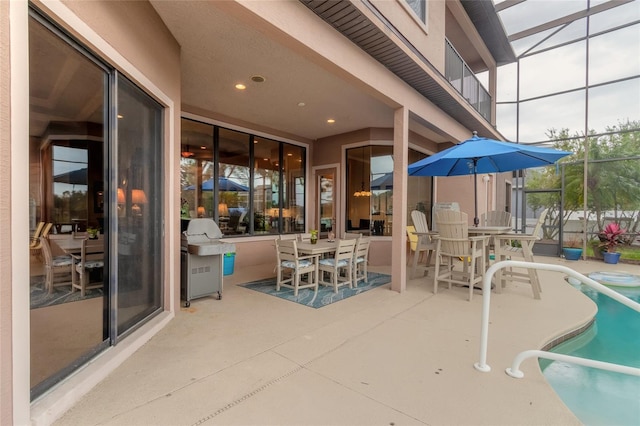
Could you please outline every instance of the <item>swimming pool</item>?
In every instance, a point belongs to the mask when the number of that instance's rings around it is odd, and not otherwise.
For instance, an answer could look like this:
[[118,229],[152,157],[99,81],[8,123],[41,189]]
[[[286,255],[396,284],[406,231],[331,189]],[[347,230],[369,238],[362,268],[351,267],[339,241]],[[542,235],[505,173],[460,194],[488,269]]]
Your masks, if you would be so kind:
[[[584,425],[631,425],[636,426],[640,424],[640,377],[611,372],[562,362],[541,360],[540,364],[545,377],[563,401]],[[640,368],[640,313],[639,313],[584,285],[578,285],[581,291],[593,300],[599,306],[595,322],[586,332],[555,347],[550,351],[554,352],[615,363]],[[611,286],[611,288],[635,301],[640,303],[640,287],[631,288]]]

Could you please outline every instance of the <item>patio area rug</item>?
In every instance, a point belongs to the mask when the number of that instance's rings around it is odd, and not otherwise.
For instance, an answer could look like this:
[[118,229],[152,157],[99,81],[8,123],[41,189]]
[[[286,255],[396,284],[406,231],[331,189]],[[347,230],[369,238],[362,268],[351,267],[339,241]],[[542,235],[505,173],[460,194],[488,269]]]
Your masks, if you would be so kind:
[[53,294],[49,294],[47,290],[44,287],[44,276],[31,277],[30,298],[30,308],[35,309],[64,303],[68,303],[103,296],[103,289],[101,288],[87,290],[83,299],[80,294],[79,289],[72,293],[70,285],[66,286],[55,287]]
[[368,272],[368,283],[360,282],[357,288],[350,289],[346,286],[338,288],[338,293],[335,294],[332,287],[320,286],[317,293],[307,288],[299,290],[297,298],[293,294],[293,289],[281,287],[280,291],[276,291],[276,279],[273,278],[242,284],[240,286],[310,307],[319,308],[359,294],[388,283],[392,280],[390,275]]

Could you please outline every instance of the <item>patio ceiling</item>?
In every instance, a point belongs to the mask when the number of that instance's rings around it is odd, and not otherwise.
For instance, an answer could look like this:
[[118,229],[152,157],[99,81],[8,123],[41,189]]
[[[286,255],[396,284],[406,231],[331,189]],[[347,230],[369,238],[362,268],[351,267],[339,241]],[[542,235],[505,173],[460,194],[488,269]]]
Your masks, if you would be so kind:
[[[351,83],[270,38],[254,27],[242,22],[220,10],[214,2],[170,2],[151,0],[152,4],[182,48],[182,97],[184,110],[194,107],[224,116],[247,121],[263,128],[312,140],[366,128],[393,127],[393,109],[372,95],[359,89]],[[445,99],[437,105],[470,128],[485,129],[488,123],[470,114],[453,99]],[[429,124],[411,117],[410,130],[438,143],[452,142],[429,128]],[[432,97],[443,95],[443,90],[436,90],[438,83],[423,80],[419,92],[431,91]],[[249,89],[240,94],[233,86],[240,81],[248,83]],[[262,84],[250,80],[255,74],[266,78]],[[330,125],[325,121],[332,117],[337,121]],[[349,7],[350,2],[338,2]]]

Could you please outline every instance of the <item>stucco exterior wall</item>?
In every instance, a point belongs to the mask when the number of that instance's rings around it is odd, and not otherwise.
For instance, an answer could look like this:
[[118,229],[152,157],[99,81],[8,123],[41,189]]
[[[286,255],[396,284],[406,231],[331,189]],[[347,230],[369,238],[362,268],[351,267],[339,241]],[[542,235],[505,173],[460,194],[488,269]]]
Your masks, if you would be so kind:
[[407,4],[405,0],[376,0],[372,2],[377,9],[397,28],[401,28],[404,37],[433,65],[444,75],[444,46],[445,12],[446,8],[445,1],[427,1],[427,20],[426,24],[421,22]]
[[12,386],[13,374],[12,353],[13,349],[12,340],[12,303],[11,256],[11,209],[10,194],[6,193],[5,188],[10,188],[11,170],[11,110],[9,102],[4,101],[10,98],[10,51],[10,36],[9,13],[10,3],[0,1],[0,101],[0,155],[0,186],[1,190],[0,205],[0,424],[13,424],[13,394]]

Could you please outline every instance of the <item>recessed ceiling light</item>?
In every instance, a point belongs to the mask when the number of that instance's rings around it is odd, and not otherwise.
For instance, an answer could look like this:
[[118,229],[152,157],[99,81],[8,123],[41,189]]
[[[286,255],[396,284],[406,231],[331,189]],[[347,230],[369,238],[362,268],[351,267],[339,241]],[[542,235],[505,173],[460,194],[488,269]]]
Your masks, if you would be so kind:
[[239,90],[245,90],[246,88],[245,84],[239,83],[235,85],[235,88]]
[[299,102],[297,105],[297,106],[302,107],[306,106],[307,105],[303,102]]
[[251,80],[257,83],[261,83],[265,81],[265,78],[263,76],[257,75],[255,75],[251,77]]
[[117,114],[117,118],[120,119],[124,118],[123,117],[123,115],[119,114]]
[[293,154],[292,153],[288,153],[287,156],[292,156]]
[[332,124],[336,123],[335,122],[335,119],[329,119],[328,118],[327,123]]
[[206,146],[201,146],[200,148],[203,150],[207,149],[206,148]]

